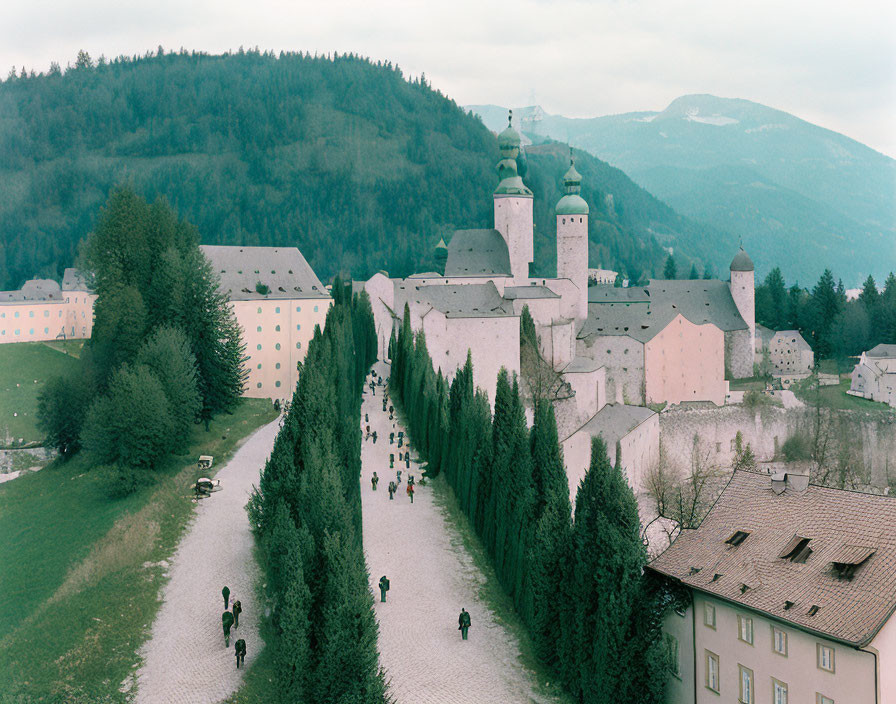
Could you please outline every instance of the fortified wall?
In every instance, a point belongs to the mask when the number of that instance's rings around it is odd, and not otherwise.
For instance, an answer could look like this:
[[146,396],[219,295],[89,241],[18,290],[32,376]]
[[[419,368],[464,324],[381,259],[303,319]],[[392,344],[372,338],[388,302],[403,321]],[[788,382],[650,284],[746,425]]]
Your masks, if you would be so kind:
[[[812,434],[816,421],[815,409],[810,408],[788,409],[769,407],[751,409],[741,406],[726,406],[718,408],[677,407],[660,412],[660,438],[666,457],[682,470],[690,467],[695,436],[699,437],[700,447],[710,463],[730,468],[734,457],[734,438],[739,430],[742,434],[744,442],[749,443],[758,461],[767,462],[775,459],[786,440],[797,433]],[[896,414],[884,412],[834,411],[827,435],[830,443],[828,454],[835,459],[840,452],[855,460],[872,485],[883,487],[896,480]]]

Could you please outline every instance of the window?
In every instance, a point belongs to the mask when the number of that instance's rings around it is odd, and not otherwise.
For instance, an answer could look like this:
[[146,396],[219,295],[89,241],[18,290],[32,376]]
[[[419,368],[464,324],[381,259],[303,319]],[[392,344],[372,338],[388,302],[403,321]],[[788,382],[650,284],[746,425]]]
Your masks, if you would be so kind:
[[296,348],[299,349],[301,349],[301,342],[297,342],[296,344]]
[[817,647],[817,668],[833,673],[835,670],[835,662],[834,649],[831,647],[825,646],[818,642]]
[[280,332],[281,330],[281,329],[280,325],[276,325],[275,330],[276,332]]
[[314,312],[318,312],[318,306],[314,306]]
[[716,618],[715,607],[711,603],[705,602],[704,605],[704,624],[709,627],[715,629],[716,627]]
[[256,386],[258,387],[256,388],[261,388],[262,386],[261,382],[258,382]]
[[275,365],[276,370],[281,368],[281,365],[278,361]]
[[816,704],[835,704],[834,700],[819,693],[816,693]]
[[34,317],[34,311],[32,310],[33,311],[29,311],[29,317],[32,318]]
[[719,664],[719,659],[717,655],[707,650],[705,652],[706,678],[706,687],[714,692],[719,693],[720,689]]
[[280,343],[276,343],[275,345],[275,349],[279,351],[281,349],[281,345]]
[[297,330],[301,330],[301,324],[297,324],[296,328]]
[[788,653],[787,642],[787,633],[779,628],[772,626],[773,646],[773,651],[778,654],[786,657]]
[[663,639],[666,653],[669,672],[674,676],[680,679],[680,666],[679,643],[677,638],[670,634],[664,632]]
[[275,309],[275,313],[279,314],[280,312],[280,307],[276,307]]
[[19,312],[17,311],[14,312],[14,317],[17,318],[19,318]]
[[257,344],[257,350],[261,350],[262,349],[262,345],[261,344]]
[[281,381],[277,380],[275,383],[276,388],[281,386]]
[[260,307],[257,308],[257,313],[260,314],[262,313],[262,308]]
[[34,335],[34,328],[30,328],[29,331],[29,335]]
[[46,326],[44,329],[44,334],[48,334],[49,332],[49,330]]
[[296,307],[296,312],[301,312],[301,307],[299,306]]
[[45,310],[44,313],[44,317],[49,317],[49,310]]
[[740,615],[738,615],[738,639],[753,646],[753,622],[752,618]]
[[788,559],[795,563],[805,563],[808,558],[811,554],[812,550],[809,545],[811,539],[803,537],[798,535],[794,535],[779,555],[778,558]]
[[773,688],[773,698],[772,700],[773,704],[787,704],[788,700],[788,691],[787,684],[784,683],[772,678]]
[[725,541],[726,543],[733,546],[738,546],[749,536],[749,532],[741,531],[737,531]]
[[262,364],[260,363],[258,363],[257,366],[258,369],[261,369],[262,368]]
[[261,326],[257,326],[257,332],[262,332],[262,328]]
[[739,701],[743,704],[754,704],[754,674],[752,670],[739,664]]

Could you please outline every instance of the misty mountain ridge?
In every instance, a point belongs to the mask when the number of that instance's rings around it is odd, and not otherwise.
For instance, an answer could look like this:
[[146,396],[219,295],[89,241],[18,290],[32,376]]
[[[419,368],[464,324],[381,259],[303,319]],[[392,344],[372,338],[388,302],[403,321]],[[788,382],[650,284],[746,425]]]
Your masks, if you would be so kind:
[[[565,140],[624,170],[632,179],[681,213],[741,237],[761,275],[779,265],[790,280],[812,283],[825,268],[831,268],[849,285],[857,285],[870,273],[880,280],[896,260],[896,161],[843,135],[810,123],[785,112],[746,100],[721,98],[709,95],[690,95],[677,98],[662,112],[643,111],[595,118],[570,118],[546,114],[537,106],[514,109],[514,117],[525,132]],[[506,123],[506,109],[495,106],[467,106],[494,130]]]

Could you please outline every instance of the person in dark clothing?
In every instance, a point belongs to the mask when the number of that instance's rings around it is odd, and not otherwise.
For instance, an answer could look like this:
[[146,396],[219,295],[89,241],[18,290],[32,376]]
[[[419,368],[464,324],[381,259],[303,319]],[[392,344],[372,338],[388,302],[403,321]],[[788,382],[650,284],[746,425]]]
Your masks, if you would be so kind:
[[224,633],[225,641],[225,646],[229,648],[230,634],[231,628],[234,622],[234,618],[233,614],[229,611],[225,611],[222,615],[222,624]]
[[372,490],[375,491],[377,490],[377,486],[379,479],[378,475],[377,474],[375,470],[371,479],[372,486]]
[[393,431],[389,436],[390,441],[390,445],[394,443],[395,434]]
[[468,614],[463,607],[458,620],[459,625],[458,630],[461,630],[463,640],[467,640],[468,634],[468,630],[471,625],[471,621],[469,613]]
[[405,453],[405,463],[406,469],[409,469],[410,460],[409,459],[409,453]]
[[394,454],[390,453],[389,466],[390,470],[394,468]]
[[414,475],[410,474],[408,476],[408,485],[412,486],[415,484],[415,480]]
[[394,411],[394,406],[391,405],[390,404],[388,409],[390,414],[392,414]]
[[400,449],[403,445],[403,437],[399,436],[398,441],[398,446]]
[[224,600],[225,606],[225,610],[229,609],[229,601],[230,591],[228,587],[224,586],[222,590],[222,595]]
[[390,581],[384,574],[379,581],[379,587],[381,594],[381,602],[386,602],[386,594],[390,588]]
[[401,482],[401,470],[399,469],[396,474],[397,474],[397,482],[395,483],[400,484]]
[[237,668],[239,669],[244,660],[246,653],[246,644],[244,639],[241,638],[236,641],[235,646],[235,651]]
[[375,430],[372,434],[372,436],[374,444],[376,444],[377,438],[378,436],[376,431]]
[[365,423],[368,423],[369,421],[368,413],[365,413]]
[[396,489],[395,483],[390,481],[389,486],[388,484],[389,500],[393,500]]
[[413,504],[414,500],[414,493],[415,489],[413,483],[409,483],[407,486],[406,490],[408,495],[410,499],[410,503]]
[[234,621],[233,628],[238,628],[239,617],[242,611],[241,607],[241,603],[239,600],[235,600],[233,606],[232,612],[234,617]]

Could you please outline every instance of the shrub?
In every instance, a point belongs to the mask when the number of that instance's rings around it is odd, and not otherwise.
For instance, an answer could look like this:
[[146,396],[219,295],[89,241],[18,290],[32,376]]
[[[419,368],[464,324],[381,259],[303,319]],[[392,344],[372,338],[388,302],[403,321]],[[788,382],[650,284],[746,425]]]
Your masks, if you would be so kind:
[[92,386],[87,376],[81,374],[64,377],[51,378],[39,395],[37,415],[40,429],[46,433],[46,443],[60,452],[64,458],[68,458],[80,449],[80,437],[83,423],[93,392]]
[[795,461],[812,459],[812,449],[810,441],[805,435],[799,434],[795,434],[785,440],[781,448],[781,452],[787,461]]

